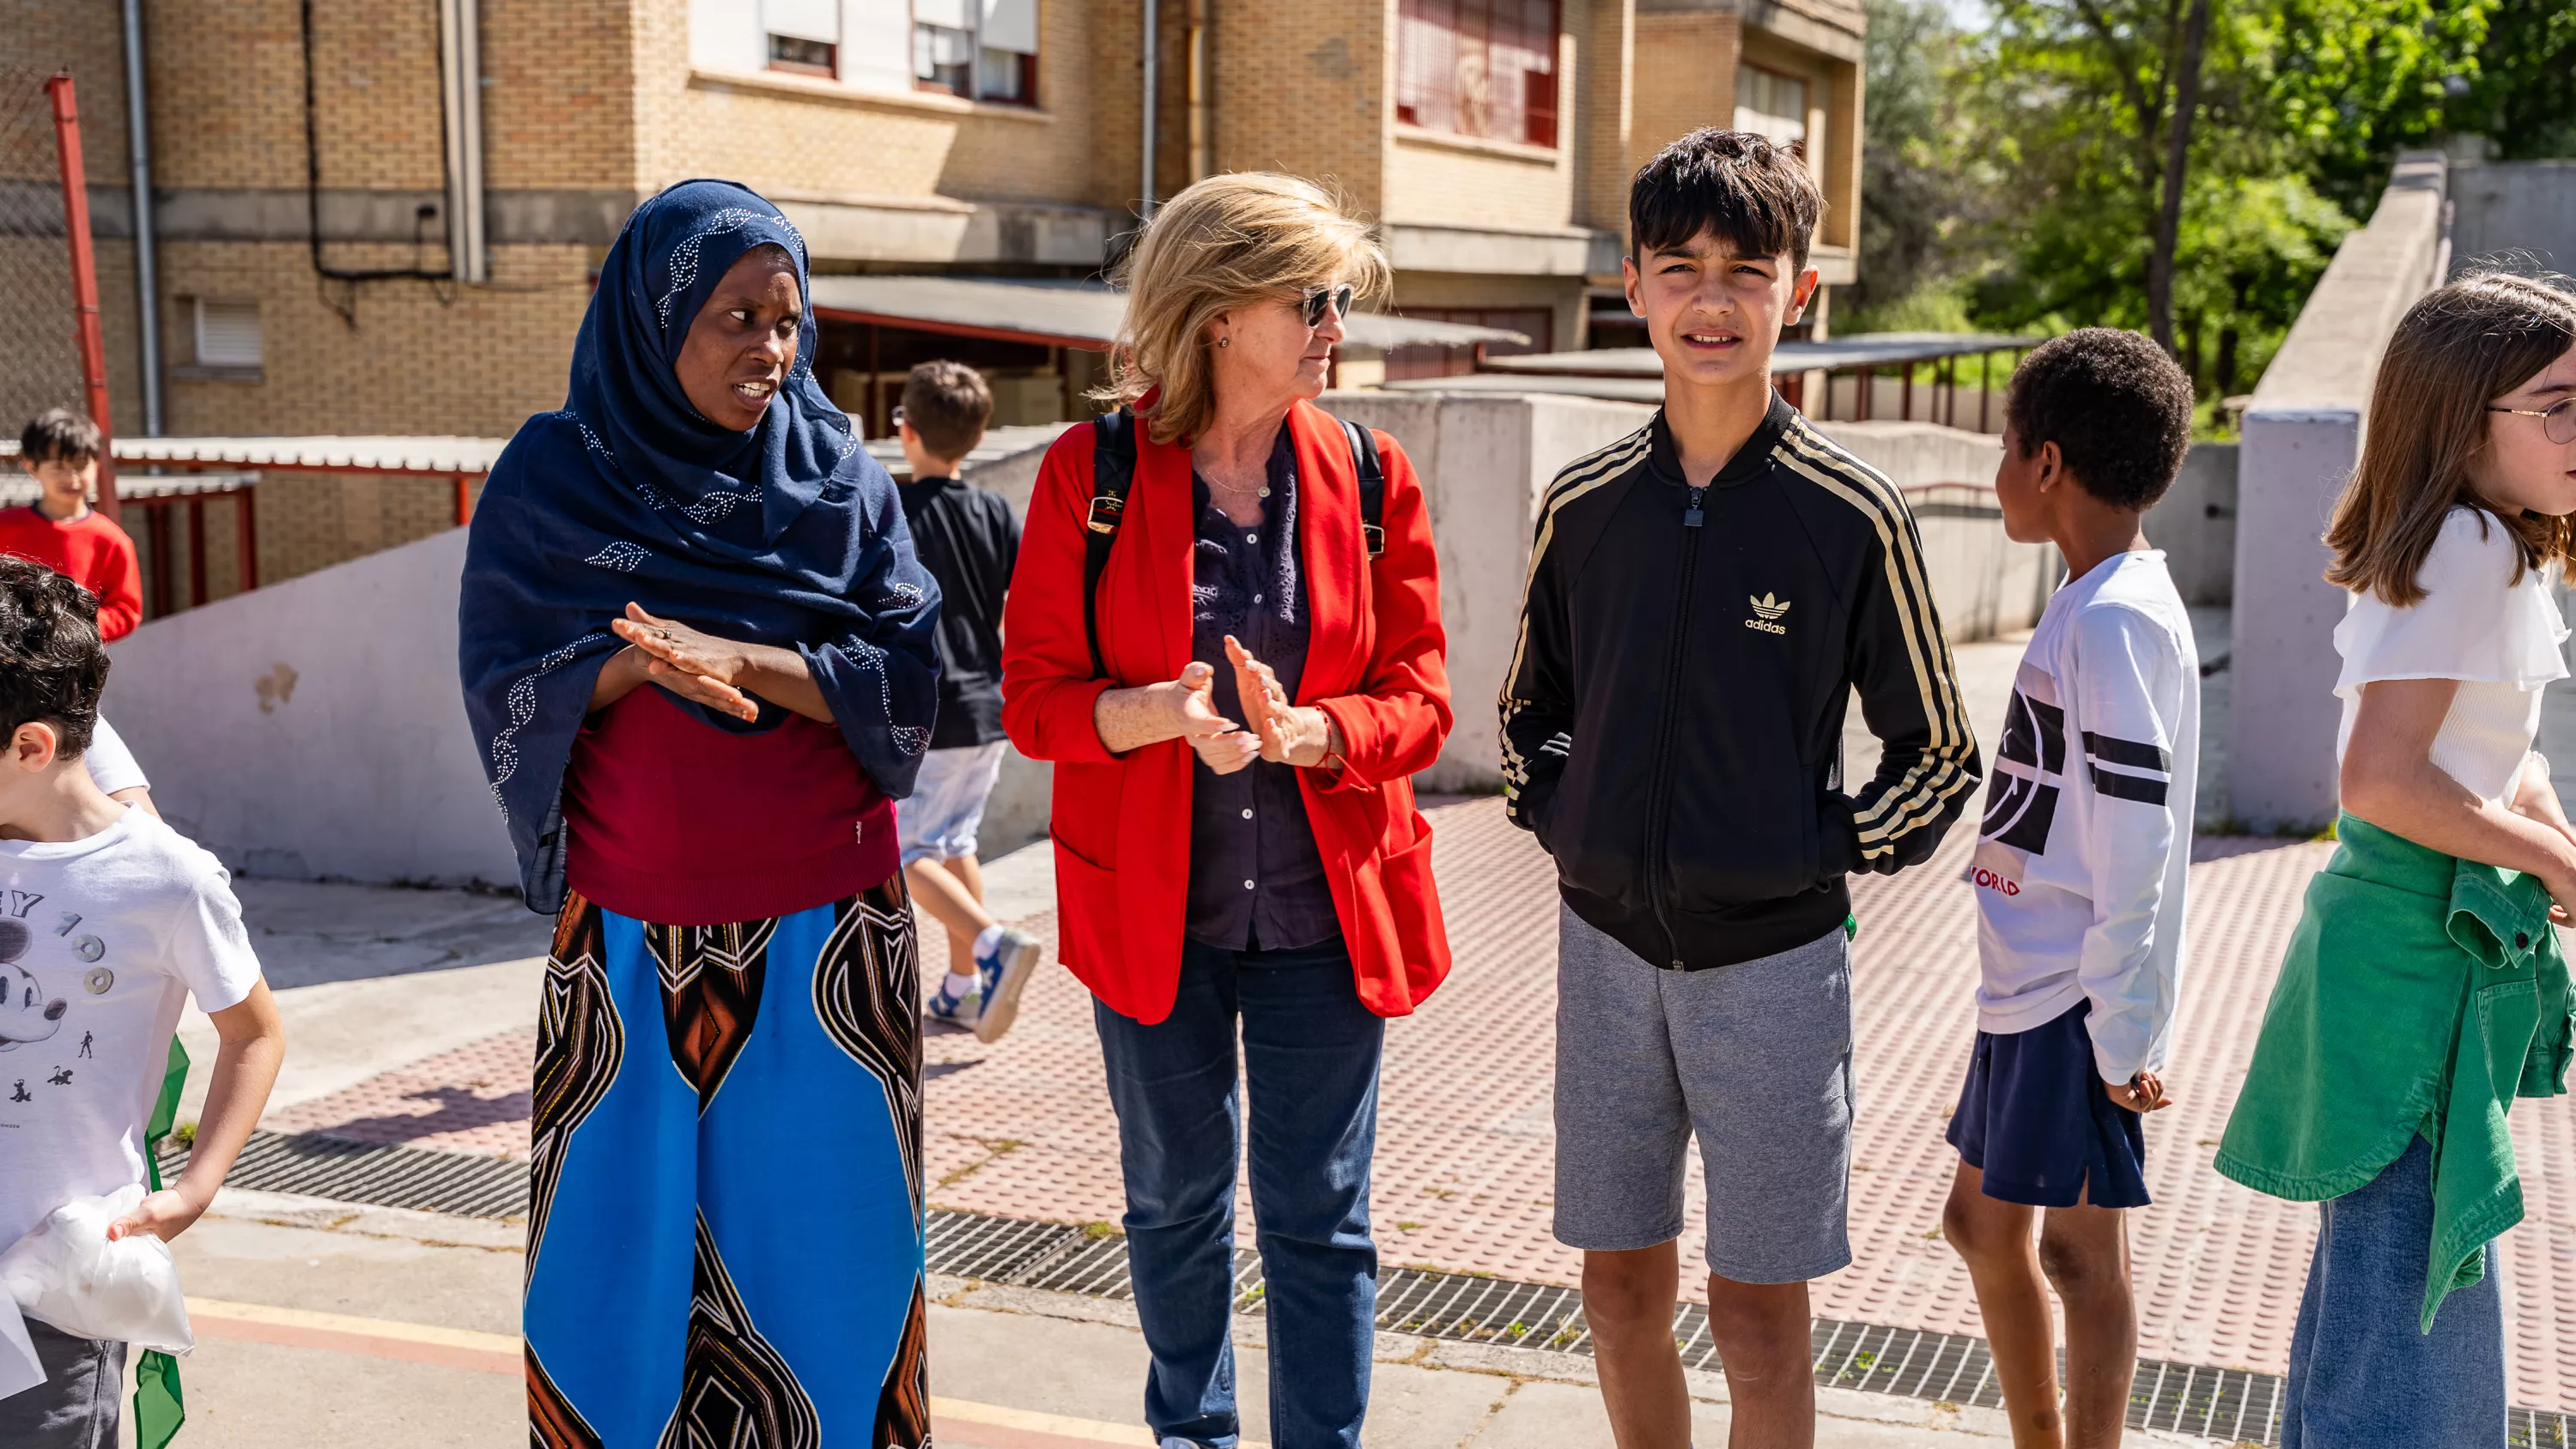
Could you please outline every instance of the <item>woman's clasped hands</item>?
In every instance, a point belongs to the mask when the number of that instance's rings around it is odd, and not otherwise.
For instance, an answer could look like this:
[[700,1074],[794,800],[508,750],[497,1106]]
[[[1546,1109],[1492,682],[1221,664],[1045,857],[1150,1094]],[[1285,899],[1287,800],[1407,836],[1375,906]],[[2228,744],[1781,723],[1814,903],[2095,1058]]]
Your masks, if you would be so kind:
[[1206,662],[1192,662],[1170,683],[1104,692],[1095,704],[1095,725],[1108,748],[1120,753],[1165,739],[1182,739],[1216,774],[1232,774],[1259,759],[1305,768],[1324,766],[1342,752],[1338,729],[1325,710],[1293,704],[1272,670],[1229,635],[1225,646],[1247,725],[1218,712],[1214,700],[1215,668]]

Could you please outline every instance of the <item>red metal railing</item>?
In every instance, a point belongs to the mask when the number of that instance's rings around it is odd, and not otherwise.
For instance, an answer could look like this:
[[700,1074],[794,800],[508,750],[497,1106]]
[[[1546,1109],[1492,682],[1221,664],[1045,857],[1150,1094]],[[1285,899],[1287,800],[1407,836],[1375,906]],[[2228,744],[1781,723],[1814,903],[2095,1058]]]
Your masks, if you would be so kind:
[[[103,437],[112,436],[99,298],[74,80],[67,70],[45,82],[51,100],[71,270],[76,327],[87,410]],[[120,518],[113,459],[103,451],[99,460],[97,507],[112,521]]]

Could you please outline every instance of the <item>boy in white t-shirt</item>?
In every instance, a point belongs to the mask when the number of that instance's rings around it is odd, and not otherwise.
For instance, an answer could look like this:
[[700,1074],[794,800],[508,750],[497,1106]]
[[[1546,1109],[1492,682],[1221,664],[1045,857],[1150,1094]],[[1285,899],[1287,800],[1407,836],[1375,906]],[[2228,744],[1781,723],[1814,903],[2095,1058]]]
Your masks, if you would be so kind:
[[[0,994],[0,1250],[19,1239],[65,1202],[145,1183],[145,1125],[159,1095],[176,1023],[191,993],[211,1017],[222,1042],[186,1172],[109,1227],[111,1238],[142,1232],[173,1239],[204,1213],[259,1117],[283,1057],[283,1031],[221,864],[148,812],[108,798],[84,764],[109,663],[97,637],[95,600],[71,581],[24,559],[0,556]],[[26,1321],[46,1382],[0,1400],[0,1446],[36,1449],[114,1443],[125,1345],[76,1339],[33,1319]]]
[[[2124,1425],[2137,1342],[2123,1211],[2145,1205],[2143,1114],[2168,1105],[2160,1078],[2183,959],[2185,890],[2196,784],[2200,672],[2188,614],[2140,519],[2169,488],[2189,443],[2192,384],[2159,346],[2137,334],[2093,327],[2035,348],[2012,379],[1996,489],[2007,533],[2018,542],[2053,542],[2068,567],[2020,662],[1970,874],[1979,911],[1978,1034],[1948,1138],[1961,1155],[1942,1225],[1970,1269],[2017,1444],[2117,1444]],[[2067,1383],[2061,1413],[2047,1287],[2065,1306]],[[2031,1231],[2034,1209],[2046,1209],[2036,1253]]]

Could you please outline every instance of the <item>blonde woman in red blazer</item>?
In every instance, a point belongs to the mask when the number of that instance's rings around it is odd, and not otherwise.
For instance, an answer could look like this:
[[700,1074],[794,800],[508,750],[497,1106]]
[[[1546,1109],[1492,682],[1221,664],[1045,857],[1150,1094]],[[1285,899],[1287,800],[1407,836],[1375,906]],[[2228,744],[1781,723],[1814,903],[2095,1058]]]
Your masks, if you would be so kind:
[[1130,258],[1130,304],[1114,392],[1133,411],[1134,479],[1095,598],[1101,672],[1095,672],[1083,598],[1096,440],[1091,426],[1067,431],[1042,465],[1005,614],[1004,724],[1022,753],[1056,763],[1052,819],[1062,960],[1090,990],[1120,1124],[1131,1276],[1153,1363],[1145,1396],[1148,1422],[1164,1444],[1229,1444],[1239,1432],[1229,1334],[1238,1138],[1237,1031],[1250,1104],[1250,1169],[1270,1333],[1271,1441],[1281,1449],[1358,1446],[1367,1395],[1377,1267],[1367,1205],[1383,1018],[1410,1013],[1446,975],[1450,959],[1430,866],[1431,837],[1408,780],[1436,758],[1451,724],[1434,549],[1417,477],[1391,437],[1373,434],[1384,474],[1383,552],[1372,560],[1363,533],[1355,446],[1336,419],[1314,406],[1354,299],[1383,293],[1389,268],[1368,230],[1309,182],[1242,173],[1196,183],[1159,210]]

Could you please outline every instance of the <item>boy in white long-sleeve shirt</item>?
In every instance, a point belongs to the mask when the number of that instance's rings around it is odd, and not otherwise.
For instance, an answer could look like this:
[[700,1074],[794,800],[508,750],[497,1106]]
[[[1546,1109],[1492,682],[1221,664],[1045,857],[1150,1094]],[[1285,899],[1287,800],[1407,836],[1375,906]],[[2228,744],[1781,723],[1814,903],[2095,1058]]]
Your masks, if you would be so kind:
[[[2187,612],[2140,519],[2170,486],[2189,442],[2191,383],[2161,348],[2136,333],[2083,328],[2033,350],[2012,381],[1996,491],[2010,537],[2055,544],[2067,562],[2067,580],[2049,602],[2019,667],[1970,877],[1979,907],[1979,1028],[1965,1085],[1947,1135],[1962,1158],[1943,1217],[1945,1234],[1970,1268],[2018,1446],[2116,1445],[2124,1425],[2137,1343],[2123,1211],[2145,1205],[2143,1114],[2168,1105],[2160,1075],[2185,951],[2184,913],[2198,749],[2199,667]],[[2065,1306],[2067,1384],[2061,1414],[2047,1287]],[[2036,1209],[2047,1210],[2036,1252],[2030,1227]]]

